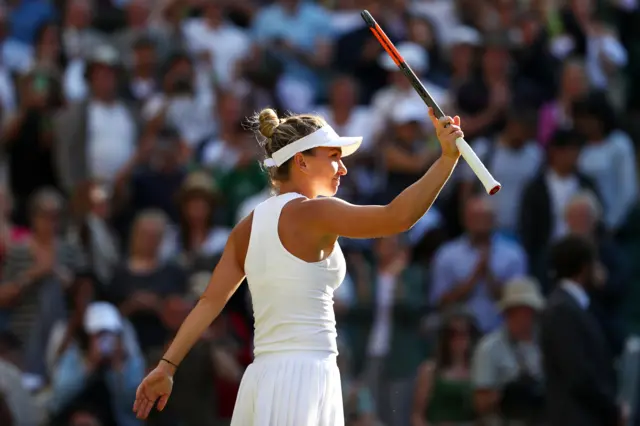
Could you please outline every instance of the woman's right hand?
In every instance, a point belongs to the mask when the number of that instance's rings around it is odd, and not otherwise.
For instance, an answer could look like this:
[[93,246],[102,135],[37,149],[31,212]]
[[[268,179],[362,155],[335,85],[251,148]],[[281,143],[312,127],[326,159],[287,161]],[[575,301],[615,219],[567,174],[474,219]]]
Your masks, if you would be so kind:
[[142,419],[146,419],[157,402],[157,408],[160,412],[165,408],[173,387],[173,374],[172,367],[167,366],[162,362],[145,377],[136,392],[136,399],[134,403],[133,410],[136,414],[137,418]]
[[446,116],[439,119],[435,116],[433,109],[429,107],[429,116],[436,130],[436,134],[442,149],[442,155],[449,158],[458,159],[460,155],[460,153],[455,142],[458,138],[462,138],[464,135],[460,127],[460,117],[458,116],[453,117]]

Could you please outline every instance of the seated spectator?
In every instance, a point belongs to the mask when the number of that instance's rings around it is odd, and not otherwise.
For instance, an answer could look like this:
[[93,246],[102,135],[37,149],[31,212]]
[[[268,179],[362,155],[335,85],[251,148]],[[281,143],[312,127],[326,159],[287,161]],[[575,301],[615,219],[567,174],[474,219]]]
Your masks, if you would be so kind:
[[579,100],[574,103],[572,112],[575,126],[584,134],[587,142],[580,154],[578,165],[581,171],[595,182],[598,193],[602,198],[604,210],[604,222],[607,228],[615,233],[623,224],[638,198],[638,189],[635,152],[633,144],[628,135],[617,127],[615,111],[608,101],[605,94],[597,92]]
[[123,191],[119,193],[123,195],[117,201],[121,204],[129,204],[129,209],[135,212],[148,209],[160,209],[174,222],[178,220],[178,214],[175,202],[175,198],[186,175],[186,165],[188,158],[186,154],[186,147],[174,128],[164,127],[156,135],[149,135],[150,140],[144,142],[149,144],[148,156],[140,161],[125,174],[120,175]]
[[186,178],[178,195],[179,210],[179,227],[176,232],[169,233],[162,254],[165,259],[178,260],[184,267],[189,268],[198,259],[204,258],[212,260],[221,254],[225,246],[230,230],[226,228],[214,225],[215,212],[220,198],[219,192],[210,176],[201,172],[194,172]]
[[322,72],[330,65],[332,48],[332,35],[331,17],[321,5],[299,0],[279,0],[259,10],[253,21],[253,41],[262,50],[268,51],[281,62],[284,71],[278,82],[276,90],[284,109],[296,112],[307,110],[317,102],[317,97],[323,95]]
[[539,112],[537,139],[542,146],[546,146],[549,142],[553,140],[553,135],[559,130],[566,130],[572,128],[572,103],[588,93],[589,87],[589,83],[583,63],[574,59],[570,59],[563,63],[560,85],[556,99],[542,106]]
[[[498,231],[509,237],[516,238],[520,205],[520,195],[529,181],[538,173],[543,161],[543,151],[535,140],[535,116],[529,111],[524,111],[516,105],[512,105],[511,111],[507,114],[506,125],[503,131],[497,135],[477,140],[473,143],[474,150],[499,182],[509,182],[496,194],[490,199],[495,205],[496,221],[495,225]],[[470,168],[464,163],[463,172],[462,196],[464,200],[472,194],[484,192],[478,179]]]
[[78,244],[86,254],[88,266],[94,273],[101,291],[110,283],[113,272],[120,260],[120,247],[115,232],[111,227],[109,221],[111,214],[110,198],[106,188],[94,182],[88,182],[78,186],[71,202],[72,208],[73,221],[70,232],[70,239]]
[[385,142],[382,148],[386,187],[383,198],[379,203],[387,203],[397,196],[400,192],[420,178],[433,162],[438,158],[439,152],[437,146],[425,144],[426,134],[424,127],[427,118],[424,113],[424,106],[412,100],[403,100],[394,105],[394,109],[390,114],[390,132],[391,140]]
[[144,211],[139,214],[134,223],[130,240],[130,248],[128,256],[116,271],[109,286],[110,297],[119,307],[123,315],[130,320],[136,331],[141,348],[145,353],[155,347],[163,347],[167,332],[161,320],[162,301],[170,295],[182,295],[186,293],[186,272],[176,264],[162,261],[160,254],[160,248],[167,224],[166,216],[159,211]]
[[567,130],[560,130],[553,134],[547,146],[547,161],[540,173],[525,186],[520,204],[519,219],[519,237],[529,257],[529,266],[532,273],[540,282],[545,293],[548,289],[547,282],[548,269],[544,253],[549,242],[563,236],[568,232],[564,214],[566,206],[573,196],[583,189],[595,191],[594,183],[577,169],[577,162],[583,141],[582,137],[578,132]]
[[42,424],[45,414],[38,405],[35,398],[31,395],[30,390],[26,387],[21,368],[19,363],[22,359],[20,343],[16,337],[8,332],[0,332],[0,424],[4,425],[23,426],[30,426]]
[[152,39],[143,37],[135,41],[133,48],[133,58],[131,66],[128,88],[128,92],[135,102],[142,104],[158,93],[161,87],[159,75],[158,74],[159,64],[156,45]]
[[443,244],[434,257],[432,269],[432,280],[429,301],[435,307],[443,307],[460,304],[464,305],[471,311],[478,322],[480,330],[484,333],[494,330],[502,322],[495,304],[501,297],[504,284],[509,279],[526,274],[527,260],[524,251],[517,243],[503,239],[495,234],[494,221],[494,213],[489,199],[483,196],[467,200],[464,210],[464,220],[466,233],[454,240]]
[[537,313],[542,309],[544,301],[537,282],[528,278],[517,278],[507,282],[499,305],[506,322],[498,329],[483,337],[474,353],[473,368],[474,402],[478,413],[491,425],[514,424],[541,425],[544,406],[544,391],[541,354],[536,331]]
[[25,346],[25,370],[33,374],[44,377],[45,372],[44,353],[47,338],[54,323],[66,316],[65,290],[74,282],[76,273],[84,269],[84,258],[77,246],[58,237],[63,202],[61,196],[54,190],[44,189],[33,195],[30,206],[31,237],[20,244],[11,247],[5,258],[3,269],[3,280],[0,286],[0,305],[10,313],[9,330],[15,333]]
[[411,421],[412,426],[460,424],[471,424],[475,419],[471,379],[471,359],[478,336],[478,331],[471,316],[462,311],[453,310],[445,315],[439,328],[436,345],[436,350],[434,358],[423,362],[418,369]]
[[622,305],[628,292],[630,283],[629,258],[615,240],[605,233],[599,232],[599,224],[602,218],[602,212],[599,202],[591,192],[582,192],[575,195],[570,201],[565,210],[565,215],[568,229],[571,234],[583,236],[595,242],[599,261],[598,268],[593,287],[588,290],[592,302],[591,309],[598,318],[608,340],[613,352],[617,356],[622,352],[626,336],[626,328],[622,316]]
[[[375,138],[382,137],[396,105],[406,100],[413,101],[420,103],[421,99],[409,81],[386,52],[382,52],[379,57],[380,65],[387,71],[388,85],[376,92],[371,103],[375,118],[372,122]],[[397,45],[398,51],[411,67],[418,77],[422,77],[429,71],[429,59],[426,52],[420,45],[410,42],[404,42]],[[446,90],[427,81],[422,81],[426,88],[440,106],[445,109],[448,102],[448,94]]]
[[140,424],[131,410],[137,387],[145,372],[144,360],[140,354],[128,351],[123,340],[123,324],[122,319],[116,307],[106,302],[95,302],[88,306],[85,313],[82,328],[78,329],[74,340],[61,355],[54,368],[52,379],[52,393],[49,405],[53,420],[52,425],[65,425],[77,410],[90,408],[104,426],[134,426]]

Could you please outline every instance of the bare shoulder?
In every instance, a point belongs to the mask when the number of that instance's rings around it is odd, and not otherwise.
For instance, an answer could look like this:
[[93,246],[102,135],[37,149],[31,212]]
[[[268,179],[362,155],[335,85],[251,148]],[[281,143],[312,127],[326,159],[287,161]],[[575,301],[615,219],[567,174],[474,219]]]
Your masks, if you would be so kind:
[[436,369],[436,364],[434,360],[429,359],[424,361],[419,365],[418,370],[418,378],[421,380],[430,380],[435,373]]

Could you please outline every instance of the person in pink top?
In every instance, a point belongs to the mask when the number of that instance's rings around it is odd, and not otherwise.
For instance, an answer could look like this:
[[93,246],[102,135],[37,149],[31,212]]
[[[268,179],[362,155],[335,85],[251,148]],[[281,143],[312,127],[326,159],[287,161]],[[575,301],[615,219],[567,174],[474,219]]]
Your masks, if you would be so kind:
[[570,127],[571,123],[570,115],[572,103],[577,99],[587,93],[589,86],[583,63],[578,60],[569,60],[564,63],[560,85],[558,94],[556,99],[542,106],[539,113],[538,128],[537,137],[540,144],[546,146],[555,131],[561,128]]
[[[11,198],[6,186],[0,184],[0,265],[9,246],[20,242],[29,236],[29,230],[26,228],[16,226],[11,223],[10,217],[12,209],[12,205]],[[0,268],[0,277],[3,271]]]

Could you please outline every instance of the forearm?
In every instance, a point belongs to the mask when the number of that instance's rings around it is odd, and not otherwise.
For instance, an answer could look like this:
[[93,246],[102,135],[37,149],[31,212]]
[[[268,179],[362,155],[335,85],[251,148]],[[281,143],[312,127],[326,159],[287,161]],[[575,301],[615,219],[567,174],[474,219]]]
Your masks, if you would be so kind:
[[445,306],[465,300],[469,295],[475,285],[476,278],[474,273],[474,275],[462,281],[456,285],[449,291],[447,292],[441,297],[439,305]]
[[163,358],[177,365],[182,361],[189,351],[219,314],[223,308],[224,304],[205,298],[201,298],[195,307],[187,317],[181,326],[175,338],[166,352]]
[[426,213],[436,199],[445,184],[451,175],[456,165],[458,160],[445,156],[441,156],[418,181],[411,185],[396,197],[388,206],[392,213],[391,217],[398,218],[411,227]]

